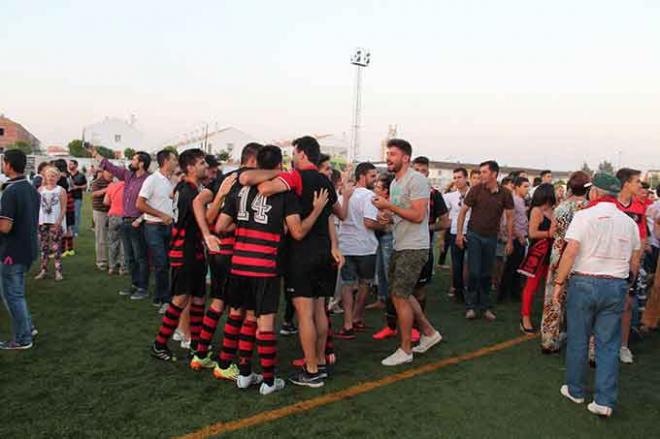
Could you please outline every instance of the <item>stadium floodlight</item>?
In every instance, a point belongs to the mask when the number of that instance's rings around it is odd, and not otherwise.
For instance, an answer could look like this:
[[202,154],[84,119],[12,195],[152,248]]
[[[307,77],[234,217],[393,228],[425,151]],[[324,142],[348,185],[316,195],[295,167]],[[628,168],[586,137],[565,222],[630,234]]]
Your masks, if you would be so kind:
[[354,100],[352,134],[352,140],[349,152],[348,162],[351,163],[359,158],[360,153],[359,134],[361,118],[362,69],[366,67],[370,64],[370,59],[371,55],[369,50],[359,47],[355,49],[355,50],[351,58],[351,64],[356,65],[356,76],[354,94]]

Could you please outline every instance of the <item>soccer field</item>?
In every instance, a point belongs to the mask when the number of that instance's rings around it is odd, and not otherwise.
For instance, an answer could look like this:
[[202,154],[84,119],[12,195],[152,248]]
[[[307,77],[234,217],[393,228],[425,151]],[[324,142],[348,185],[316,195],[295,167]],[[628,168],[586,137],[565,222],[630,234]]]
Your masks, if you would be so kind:
[[[352,341],[337,340],[338,365],[323,389],[309,389],[288,385],[284,391],[263,398],[256,388],[240,392],[232,383],[215,381],[210,371],[192,372],[184,360],[167,364],[150,358],[149,348],[161,320],[149,301],[131,301],[116,292],[128,282],[126,277],[109,277],[95,269],[88,210],[85,227],[76,242],[76,256],[64,259],[64,282],[28,280],[28,302],[39,333],[33,349],[25,352],[0,352],[0,438],[67,437],[121,438],[136,437],[256,437],[542,437],[645,438],[660,435],[660,338],[657,333],[632,346],[636,364],[621,367],[619,406],[610,420],[599,419],[558,395],[563,378],[563,356],[542,356],[536,338],[520,341],[517,304],[497,306],[497,322],[464,321],[461,307],[447,299],[448,273],[440,270],[428,294],[431,321],[439,327],[446,340],[426,354],[417,356],[412,365],[396,368],[383,368],[379,361],[396,348],[396,340],[374,342],[369,331]],[[279,376],[286,377],[293,371],[290,361],[300,355],[296,337],[279,337]],[[0,338],[10,337],[8,316],[3,306],[0,312]],[[384,322],[381,311],[368,311],[368,324],[375,329]],[[539,321],[540,302],[537,296],[535,322]],[[334,316],[334,326],[339,328],[341,316]],[[186,357],[177,347],[178,357]]]

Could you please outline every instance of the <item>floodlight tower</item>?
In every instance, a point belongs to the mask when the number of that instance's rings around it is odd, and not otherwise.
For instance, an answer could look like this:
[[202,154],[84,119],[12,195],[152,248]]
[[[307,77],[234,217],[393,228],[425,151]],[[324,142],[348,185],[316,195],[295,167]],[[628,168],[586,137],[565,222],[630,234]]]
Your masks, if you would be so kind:
[[354,96],[354,106],[352,132],[351,147],[350,145],[348,161],[351,163],[359,158],[360,151],[359,136],[361,117],[362,69],[368,66],[370,62],[370,52],[366,49],[358,47],[355,50],[351,58],[351,64],[356,65],[356,74]]

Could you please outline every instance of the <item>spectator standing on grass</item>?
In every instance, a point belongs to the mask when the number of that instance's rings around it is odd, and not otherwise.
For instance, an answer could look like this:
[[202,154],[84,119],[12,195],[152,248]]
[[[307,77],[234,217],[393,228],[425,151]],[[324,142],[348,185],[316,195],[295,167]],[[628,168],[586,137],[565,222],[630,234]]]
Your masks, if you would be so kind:
[[174,204],[172,198],[174,188],[171,178],[178,164],[178,158],[172,151],[165,149],[158,152],[156,157],[159,169],[146,179],[139,193],[137,201],[137,207],[144,215],[144,230],[146,241],[154,268],[155,286],[153,305],[159,308],[168,303],[170,298],[169,265],[168,253],[171,235],[171,227],[174,215]]
[[121,231],[123,212],[123,192],[125,184],[123,181],[114,181],[108,186],[103,199],[103,204],[109,207],[108,214],[108,230],[107,234],[108,248],[108,274],[113,275],[117,273],[123,275],[128,273],[123,244],[121,237]]
[[73,229],[74,237],[79,235],[82,218],[83,192],[87,190],[88,181],[84,174],[78,170],[78,161],[71,159],[68,164],[71,181],[70,195],[72,196],[74,204],[75,222]]
[[[123,194],[123,210],[121,232],[121,237],[127,262],[131,277],[131,283],[129,288],[118,293],[123,296],[129,296],[133,300],[140,300],[148,297],[148,284],[149,274],[147,260],[147,250],[141,213],[136,206],[138,195],[144,182],[149,175],[148,170],[151,162],[151,158],[148,153],[140,151],[134,155],[128,169],[114,165],[108,160],[103,157],[98,168],[111,172],[116,178],[125,182]],[[98,160],[102,158],[94,148],[92,152],[94,158]]]
[[[499,172],[499,165],[494,161],[487,161],[480,164],[481,183],[471,188],[466,197],[458,219],[456,245],[460,248],[467,248],[469,279],[466,297],[466,312],[465,317],[470,320],[476,319],[476,310],[483,311],[483,316],[491,322],[497,318],[491,308],[490,292],[491,286],[491,275],[495,258],[498,233],[502,216],[506,212],[507,228],[507,242],[505,246],[505,251],[507,255],[511,254],[513,247],[513,199],[510,191],[499,186],[497,179]],[[463,229],[467,214],[471,210],[467,236],[464,235]]]
[[629,279],[634,278],[639,267],[641,243],[636,224],[624,213],[617,208],[617,196],[621,189],[621,182],[611,174],[597,173],[594,177],[590,193],[591,207],[580,211],[575,214],[566,234],[567,245],[558,268],[554,283],[553,299],[558,303],[563,293],[563,286],[571,274],[567,298],[567,338],[565,383],[560,389],[563,396],[578,404],[583,403],[585,398],[589,338],[592,333],[596,341],[596,371],[594,401],[588,405],[588,410],[597,415],[609,417],[616,405],[618,393],[619,349],[621,342],[621,323],[625,299],[629,286]]
[[[382,229],[374,231],[378,242],[376,271],[378,298],[376,302],[367,306],[367,309],[384,309],[388,296],[388,272],[389,264],[393,250],[393,238],[391,225],[385,223]],[[390,174],[383,174],[377,181],[374,186],[374,193],[378,196],[389,200],[389,189],[393,176]],[[390,326],[385,328],[385,333],[379,332],[373,336],[376,340],[396,335],[396,318]]]
[[9,179],[5,184],[0,207],[0,276],[2,287],[0,291],[11,320],[13,340],[0,342],[0,350],[19,350],[32,348],[33,338],[36,334],[25,296],[25,276],[37,254],[37,237],[40,197],[38,193],[26,179],[24,175],[27,158],[23,151],[16,149],[5,152],[3,160],[3,172]]
[[[463,167],[454,169],[453,174],[453,184],[456,190],[444,195],[445,203],[448,209],[449,218],[451,222],[449,233],[450,246],[452,265],[452,286],[448,295],[460,302],[464,301],[464,270],[465,250],[456,245],[456,240],[459,214],[463,206],[466,195],[470,189],[468,179],[468,171]],[[467,225],[471,214],[468,212],[465,219],[463,233],[467,233]]]
[[54,260],[55,270],[55,280],[59,281],[63,279],[61,251],[61,245],[62,235],[66,229],[65,215],[66,211],[67,195],[66,191],[60,186],[56,184],[60,177],[60,172],[54,167],[49,167],[43,170],[42,169],[44,180],[38,191],[40,196],[39,226],[38,226],[41,251],[41,263],[40,272],[36,275],[35,279],[39,280],[45,278],[47,274],[47,269],[50,257],[52,256]]
[[31,183],[37,190],[42,185],[44,177],[43,176],[43,172],[45,168],[49,166],[49,162],[41,162],[38,166],[37,171],[37,175],[35,175],[31,182]]
[[562,343],[562,335],[565,318],[565,300],[566,288],[564,287],[558,301],[553,300],[554,281],[561,257],[566,246],[565,234],[576,212],[587,206],[586,196],[591,177],[587,174],[579,170],[571,175],[568,182],[568,198],[555,209],[554,214],[556,226],[550,258],[550,263],[546,281],[544,303],[540,333],[541,333],[541,348],[544,353],[558,353]]
[[109,207],[103,203],[109,185],[111,184],[113,177],[109,171],[98,171],[97,175],[91,185],[92,208],[95,237],[95,246],[96,264],[97,268],[103,271],[108,270],[108,213]]

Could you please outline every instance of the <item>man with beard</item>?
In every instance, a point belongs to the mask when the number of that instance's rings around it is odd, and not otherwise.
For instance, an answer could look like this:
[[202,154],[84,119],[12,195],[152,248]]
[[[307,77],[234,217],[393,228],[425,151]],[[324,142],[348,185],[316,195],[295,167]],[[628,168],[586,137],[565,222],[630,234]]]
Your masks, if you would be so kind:
[[[394,366],[412,362],[414,353],[423,353],[442,340],[442,336],[430,323],[414,294],[420,276],[429,258],[429,201],[431,190],[428,179],[410,167],[412,148],[407,141],[400,139],[390,139],[387,144],[387,161],[388,171],[395,173],[395,178],[391,183],[389,200],[379,197],[373,198],[373,203],[381,212],[383,219],[388,218],[393,222],[394,250],[390,263],[389,272],[390,295],[396,310],[401,339],[401,345],[395,352],[382,361],[383,366]],[[422,333],[419,344],[412,349],[411,342],[411,334],[414,321]]]

